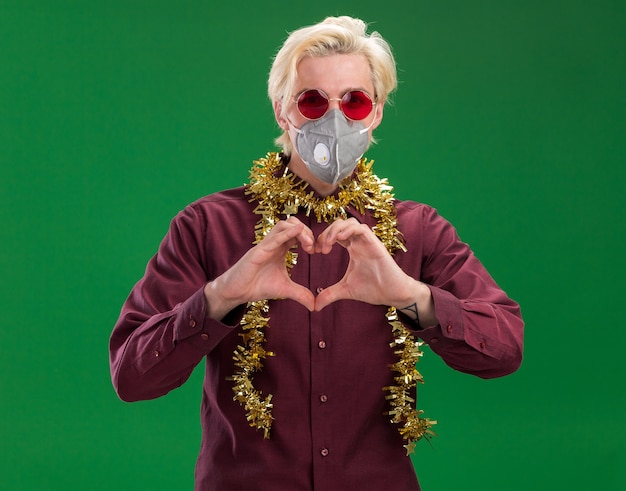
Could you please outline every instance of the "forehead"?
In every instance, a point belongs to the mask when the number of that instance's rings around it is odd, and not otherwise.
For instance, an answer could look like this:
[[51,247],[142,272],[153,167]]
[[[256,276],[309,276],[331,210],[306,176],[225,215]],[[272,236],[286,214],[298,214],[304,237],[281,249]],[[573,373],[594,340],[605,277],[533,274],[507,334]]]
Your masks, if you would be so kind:
[[364,89],[372,95],[374,91],[370,66],[365,56],[361,54],[335,54],[326,56],[318,57],[309,56],[305,57],[298,63],[295,94],[305,89],[321,89],[332,97],[342,96],[349,89]]

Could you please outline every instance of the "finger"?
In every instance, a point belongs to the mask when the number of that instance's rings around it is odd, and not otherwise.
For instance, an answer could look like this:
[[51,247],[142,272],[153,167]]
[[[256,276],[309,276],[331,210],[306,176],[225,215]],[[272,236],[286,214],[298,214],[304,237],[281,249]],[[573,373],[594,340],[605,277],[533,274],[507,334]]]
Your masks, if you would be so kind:
[[303,250],[310,254],[315,253],[315,239],[312,231],[307,226],[303,224],[303,227],[301,231],[296,237],[296,238]]
[[331,250],[335,243],[338,243],[344,247],[347,247],[353,239],[365,236],[368,234],[373,234],[367,225],[361,224],[353,218],[346,220],[341,220],[334,222],[321,234],[317,241],[316,247],[316,251],[327,255]]
[[314,250],[315,239],[311,230],[299,220],[295,216],[288,219],[277,223],[264,240],[269,250],[274,250],[278,248],[283,248],[286,244],[289,248],[299,242],[306,252],[312,253]]
[[335,241],[340,244],[346,246],[355,240],[367,240],[370,238],[374,238],[373,232],[371,230],[367,225],[363,224],[356,223],[341,229],[336,233]]
[[294,282],[290,282],[292,283],[291,287],[288,291],[288,295],[283,298],[288,298],[297,302],[301,304],[305,307],[310,311],[313,311],[315,308],[315,303],[316,299],[312,292],[306,288]]
[[319,236],[316,241],[315,251],[320,253],[327,254],[329,253],[336,241],[337,234],[342,228],[346,226],[347,220],[341,219],[337,219],[328,226]]
[[301,222],[294,223],[290,223],[287,221],[279,221],[261,242],[261,243],[267,250],[272,251],[284,248],[285,245],[290,246],[294,245],[297,241],[298,234],[301,234],[304,226]]
[[334,229],[340,226],[344,221],[343,219],[338,219],[333,222],[317,237],[316,242],[316,252],[322,252],[322,248],[326,246],[329,242],[329,237],[331,237]]
[[346,299],[350,298],[346,290],[341,282],[336,284],[322,290],[315,298],[315,311],[320,311],[324,309],[324,308],[338,300]]

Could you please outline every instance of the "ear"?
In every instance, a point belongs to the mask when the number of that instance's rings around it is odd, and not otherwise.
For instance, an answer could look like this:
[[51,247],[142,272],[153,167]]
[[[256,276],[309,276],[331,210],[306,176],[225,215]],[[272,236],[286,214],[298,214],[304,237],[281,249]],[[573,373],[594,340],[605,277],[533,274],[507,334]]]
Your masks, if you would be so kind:
[[277,123],[282,130],[286,132],[289,130],[289,125],[288,121],[282,114],[282,103],[278,100],[274,100],[273,105],[274,113]]
[[385,100],[381,100],[383,101],[378,102],[375,107],[375,117],[372,126],[372,130],[376,129],[380,124],[382,121],[385,102]]

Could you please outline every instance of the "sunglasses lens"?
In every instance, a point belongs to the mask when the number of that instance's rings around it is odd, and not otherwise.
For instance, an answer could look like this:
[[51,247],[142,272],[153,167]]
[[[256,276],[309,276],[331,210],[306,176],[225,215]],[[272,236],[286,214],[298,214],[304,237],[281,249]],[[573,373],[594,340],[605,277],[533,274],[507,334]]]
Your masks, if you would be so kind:
[[329,101],[319,90],[308,90],[299,95],[297,102],[297,106],[300,112],[305,118],[313,120],[321,118],[326,112],[329,106]]
[[341,105],[342,110],[349,119],[358,121],[366,118],[371,112],[373,105],[372,101],[368,94],[362,91],[352,91],[345,94],[342,100]]

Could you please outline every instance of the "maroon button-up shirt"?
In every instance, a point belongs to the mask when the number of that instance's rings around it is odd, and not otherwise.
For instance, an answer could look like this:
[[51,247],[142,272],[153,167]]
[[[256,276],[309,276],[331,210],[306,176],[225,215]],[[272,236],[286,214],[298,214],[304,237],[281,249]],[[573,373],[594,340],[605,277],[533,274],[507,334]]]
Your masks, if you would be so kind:
[[[232,353],[241,340],[239,323],[244,307],[235,310],[220,322],[207,318],[203,285],[228,269],[252,246],[257,216],[242,187],[204,197],[186,208],[173,219],[170,230],[125,303],[110,340],[111,368],[114,387],[122,400],[131,401],[156,398],[183,384],[197,364],[206,359],[201,415],[202,441],[196,468],[196,490],[272,490],[419,490],[417,478],[396,428],[383,413],[389,409],[382,388],[393,383],[389,365],[397,360],[390,345],[391,329],[385,318],[386,307],[341,300],[316,313],[290,300],[271,301],[266,348],[277,355],[266,359],[263,370],[254,375],[255,385],[264,395],[272,393],[274,423],[269,441],[247,423],[244,408],[233,400],[232,382],[226,379],[234,373]],[[486,378],[505,375],[517,369],[522,358],[523,326],[518,305],[499,288],[465,243],[461,242],[452,226],[429,207],[415,202],[396,201],[399,227],[406,241],[408,252],[397,251],[394,258],[405,272],[431,286],[438,324],[415,332],[452,368]],[[338,244],[329,255],[310,255],[301,251],[291,279],[315,291],[338,282],[345,272],[350,257]],[[328,226],[301,212],[297,215],[317,236]],[[376,220],[353,209],[351,215],[372,227]]]

